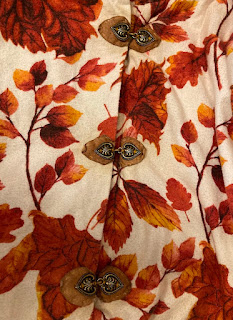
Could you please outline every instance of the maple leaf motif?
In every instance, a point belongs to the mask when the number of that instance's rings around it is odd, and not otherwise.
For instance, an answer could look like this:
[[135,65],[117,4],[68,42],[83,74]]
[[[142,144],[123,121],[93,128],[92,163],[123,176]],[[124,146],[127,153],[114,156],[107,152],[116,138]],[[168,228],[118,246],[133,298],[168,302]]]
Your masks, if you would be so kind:
[[158,154],[160,149],[159,142],[162,132],[167,120],[167,113],[166,104],[164,103],[166,96],[170,91],[170,89],[165,88],[166,79],[160,65],[159,65],[152,61],[140,62],[138,69],[133,68],[130,75],[123,72],[122,83],[122,89],[121,91],[119,112],[124,113],[128,119],[132,119],[132,124],[137,131],[137,133],[142,135],[144,141],[146,139],[155,144]]
[[203,71],[206,72],[208,67],[207,62],[207,54],[209,53],[210,47],[213,42],[217,41],[217,37],[215,35],[211,35],[207,37],[203,40],[204,48],[197,47],[193,44],[190,44],[189,47],[192,52],[186,52],[180,51],[175,55],[169,57],[167,61],[171,64],[166,70],[169,75],[169,79],[171,83],[179,88],[182,89],[189,80],[192,86],[196,86],[198,83],[198,77],[203,74]]
[[130,202],[132,207],[136,214],[140,219],[144,219],[148,223],[154,227],[164,227],[170,230],[181,230],[180,222],[179,218],[175,212],[172,207],[169,206],[164,198],[160,196],[160,194],[146,185],[132,180],[124,181],[124,186],[128,196]]
[[107,241],[114,251],[117,253],[129,237],[132,230],[132,222],[126,197],[125,193],[116,185],[115,185],[111,191],[108,202],[107,207],[105,218],[104,233],[104,240]]
[[172,201],[172,206],[173,208],[178,210],[185,211],[189,210],[192,206],[192,203],[190,202],[191,196],[191,194],[187,192],[186,188],[178,181],[176,179],[172,178],[167,181],[167,189],[168,193],[166,194],[168,199],[171,201]]
[[21,218],[22,214],[22,210],[18,208],[12,208],[11,210],[8,204],[3,204],[1,205],[0,206],[0,243],[8,243],[13,242],[16,238],[14,235],[10,234],[10,232],[19,228],[23,226],[24,222]]
[[98,17],[102,7],[102,1],[65,1],[59,0],[55,1],[35,0],[30,0],[30,2],[23,0],[13,0],[9,2],[3,1],[0,4],[0,28],[2,35],[5,40],[10,40],[16,45],[26,47],[33,53],[40,51],[44,52],[54,50],[56,50],[57,55],[63,54],[67,56],[71,56],[85,49],[85,45],[88,38],[92,35],[96,35],[95,29],[90,25],[90,21],[95,21]]
[[222,319],[231,320],[233,317],[233,288],[229,284],[227,279],[229,271],[228,271],[227,267],[218,263],[216,255],[211,247],[206,246],[203,251],[204,258],[201,267],[201,274],[194,277],[192,284],[186,288],[186,292],[191,293],[198,298],[198,301],[193,308],[189,315],[188,319],[191,320],[197,319],[202,320],[209,318],[216,319],[222,314]]

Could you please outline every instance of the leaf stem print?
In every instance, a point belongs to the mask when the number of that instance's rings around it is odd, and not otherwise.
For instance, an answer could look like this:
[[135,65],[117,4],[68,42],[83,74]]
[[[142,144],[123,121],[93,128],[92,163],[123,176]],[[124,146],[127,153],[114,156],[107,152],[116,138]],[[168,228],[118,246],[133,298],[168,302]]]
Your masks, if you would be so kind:
[[[222,87],[222,86],[219,74],[219,68],[218,64],[219,62],[219,58],[224,55],[224,53],[220,54],[217,58],[217,42],[215,42],[214,45],[214,54],[215,72],[218,84],[218,88],[221,89]],[[221,22],[218,28],[217,32],[216,34],[218,38],[222,27],[224,23],[230,15],[232,13],[233,9],[233,4],[232,7],[229,11],[228,4],[227,2],[226,4],[227,12],[225,16]]]

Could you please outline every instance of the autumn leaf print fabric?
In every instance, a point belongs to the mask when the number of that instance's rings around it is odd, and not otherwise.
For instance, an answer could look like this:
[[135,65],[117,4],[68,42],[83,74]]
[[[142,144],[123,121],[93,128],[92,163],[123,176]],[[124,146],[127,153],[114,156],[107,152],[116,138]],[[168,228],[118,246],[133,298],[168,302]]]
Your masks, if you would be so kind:
[[[233,319],[233,260],[232,256],[233,232],[233,111],[233,30],[232,26],[233,10],[232,0],[119,0],[69,0],[13,1],[1,0],[0,5],[0,203],[0,319],[9,320],[75,320],[142,320],[167,319],[182,320]],[[97,296],[89,306],[80,307],[67,301],[61,290],[61,281],[72,269],[86,267],[94,274],[100,274],[106,267],[119,269],[132,284],[128,294],[111,302],[104,302]],[[100,23],[115,17],[122,17],[130,23],[129,37],[136,37],[140,30],[153,30],[161,40],[158,46],[143,53],[133,48],[115,45],[99,32]],[[114,142],[114,159],[105,165],[87,158],[83,151],[84,146],[99,137]],[[122,140],[136,139],[146,148],[145,157],[138,163],[121,166]],[[110,28],[103,31],[107,34],[113,32]]]

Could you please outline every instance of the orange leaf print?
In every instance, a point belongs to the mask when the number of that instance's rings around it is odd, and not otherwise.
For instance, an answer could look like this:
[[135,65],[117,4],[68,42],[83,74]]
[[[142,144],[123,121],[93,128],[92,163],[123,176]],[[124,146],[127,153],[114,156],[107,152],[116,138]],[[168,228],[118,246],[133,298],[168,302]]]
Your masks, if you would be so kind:
[[64,169],[60,177],[64,184],[69,185],[74,183],[80,181],[88,170],[89,169],[87,169],[81,165],[75,164],[74,163],[71,167]]
[[51,189],[55,182],[56,178],[55,169],[54,171],[53,167],[47,164],[45,166],[36,173],[34,186],[35,186],[36,191],[37,191],[43,195],[49,190]]
[[81,57],[83,52],[84,51],[79,52],[71,56],[58,57],[58,59],[61,59],[68,63],[72,65],[72,64],[76,63]]
[[175,145],[171,145],[171,146],[174,156],[177,161],[182,163],[188,167],[196,166],[193,158],[188,149],[185,148],[181,146],[177,145],[173,144]]
[[227,0],[217,0],[218,2],[223,4],[227,4]]
[[35,249],[35,245],[33,240],[31,234],[29,234],[14,248],[4,257],[0,261],[0,292],[1,294],[9,291],[19,283],[23,280],[27,272],[26,266],[29,258],[29,254],[31,250]]
[[188,287],[192,284],[195,277],[201,275],[201,261],[195,261],[194,263],[190,265],[181,273],[180,277],[173,280],[172,283],[172,290],[175,297],[177,298],[182,295]]
[[151,290],[155,288],[159,285],[160,281],[160,274],[157,265],[152,265],[140,271],[136,280],[136,284],[137,288]]
[[135,254],[133,255],[121,255],[116,258],[112,261],[111,265],[116,267],[120,269],[121,271],[125,273],[127,277],[131,280],[133,279],[136,273],[138,268],[137,263],[137,258]]
[[217,319],[231,320],[233,317],[233,288],[229,284],[227,279],[229,272],[226,266],[219,264],[215,254],[210,247],[206,246],[203,251],[204,259],[202,263],[201,269],[201,273],[196,276],[193,281],[189,287],[187,287],[186,292],[191,293],[198,298],[197,302],[190,313],[188,319],[192,320],[197,319],[203,320],[208,318]]
[[33,76],[35,80],[35,86],[40,85],[46,80],[47,76],[48,73],[46,69],[46,65],[44,60],[37,62],[31,67],[30,72]]
[[172,201],[172,207],[177,210],[185,211],[189,210],[192,206],[192,203],[190,202],[191,198],[191,194],[187,192],[186,188],[178,181],[176,179],[172,178],[167,181],[167,189],[168,193],[166,195],[169,200]]
[[116,140],[115,139],[116,134],[117,126],[118,117],[109,117],[109,118],[105,120],[98,125],[98,130],[101,131],[100,135],[106,135],[112,139],[112,140]]
[[54,126],[59,127],[67,127],[74,126],[82,115],[82,113],[68,105],[62,105],[53,108],[49,111],[46,117],[49,122]]
[[54,90],[53,99],[56,103],[67,103],[74,99],[78,93],[78,91],[72,87],[67,85],[60,85]]
[[181,230],[180,222],[179,218],[171,206],[168,205],[165,199],[161,197],[159,193],[145,185],[140,183],[133,180],[124,181],[124,186],[128,196],[130,202],[132,207],[136,214],[139,218],[144,220],[151,225],[157,228],[158,226],[166,228],[170,230]]
[[176,244],[172,240],[169,244],[164,246],[162,254],[162,261],[164,268],[172,270],[178,263],[180,259],[180,254],[179,249]]
[[18,101],[12,92],[8,89],[6,89],[0,96],[0,111],[4,112],[7,116],[9,116],[13,114],[17,110],[19,103],[18,105]]
[[125,298],[127,302],[135,307],[140,308],[146,308],[151,304],[152,304],[156,296],[156,295],[152,293],[148,290],[141,289],[137,288],[133,288],[129,294]]
[[196,142],[197,138],[198,138],[198,134],[195,126],[191,120],[190,121],[183,124],[181,128],[181,132],[182,136],[187,143],[190,144]]
[[155,24],[154,22],[153,27],[155,31],[161,38],[161,39],[169,42],[173,42],[178,43],[189,39],[189,38],[185,30],[183,30],[180,26],[176,25],[167,25],[156,23]]
[[132,222],[127,201],[125,194],[116,184],[111,191],[108,202],[105,216],[104,235],[104,240],[107,241],[112,248],[116,253],[122,248],[124,244],[129,237],[132,230]]
[[41,108],[48,105],[52,102],[53,94],[53,86],[51,85],[45,85],[37,90],[35,96],[36,107]]
[[150,310],[150,314],[161,314],[170,309],[164,302],[159,300],[157,304]]
[[205,127],[210,128],[214,128],[215,126],[215,117],[214,110],[212,109],[206,105],[202,103],[199,107],[197,111],[198,117],[199,122],[205,126]]
[[218,146],[219,145],[227,138],[225,134],[222,132],[218,130],[216,130],[217,142]]
[[0,136],[3,136],[8,137],[12,139],[17,138],[15,137],[19,136],[19,133],[15,127],[8,121],[0,119]]
[[22,214],[22,210],[20,208],[16,208],[10,209],[8,204],[3,204],[1,205],[0,206],[0,243],[8,243],[13,242],[16,238],[14,235],[10,234],[10,232],[19,228],[23,226],[24,222],[21,218]]
[[30,72],[18,69],[14,70],[13,79],[17,88],[21,90],[26,91],[33,90],[35,86],[35,81],[34,77]]
[[55,165],[55,170],[58,176],[59,177],[60,177],[64,170],[68,170],[75,164],[75,160],[73,152],[70,149],[69,151],[65,153],[61,156],[57,158]]
[[5,150],[6,152],[6,143],[0,143],[0,163],[6,155]]
[[147,139],[150,143],[154,143],[157,149],[158,154],[160,149],[159,143],[162,132],[167,120],[167,110],[165,102],[166,95],[170,92],[170,89],[165,88],[166,79],[162,70],[161,65],[156,64],[154,61],[146,61],[140,63],[138,69],[133,68],[130,75],[123,72],[121,96],[120,97],[120,112],[125,114],[127,118],[131,120],[133,127],[135,127],[137,134],[142,134],[143,140]]
[[102,0],[86,1],[65,1],[60,0],[54,1],[47,1],[43,0],[39,1],[34,0],[30,1],[30,8],[24,0],[14,1],[5,4],[5,2],[0,3],[0,17],[1,23],[0,28],[2,35],[5,40],[11,39],[14,44],[22,47],[26,47],[33,53],[40,51],[44,52],[54,50],[56,50],[56,55],[64,54],[66,56],[71,56],[84,50],[87,40],[92,35],[97,35],[94,28],[90,25],[90,21],[96,20],[100,13],[102,6]]
[[[41,139],[48,145],[54,148],[63,148],[68,146],[75,142],[78,142],[67,128],[63,127],[57,127],[50,124],[48,124],[41,129],[40,134]],[[1,134],[1,123],[0,125],[0,136]]]
[[198,2],[194,0],[175,0],[171,5],[171,6],[161,13],[158,17],[158,19],[166,24],[170,24],[175,23],[179,21],[184,21],[188,19],[194,12],[194,10]]
[[79,72],[78,83],[80,87],[84,90],[91,91],[96,91],[105,83],[102,79],[101,77],[106,75],[115,68],[116,64],[114,63],[109,63],[102,65],[98,65],[98,62],[100,58],[95,58],[90,60],[81,68]]

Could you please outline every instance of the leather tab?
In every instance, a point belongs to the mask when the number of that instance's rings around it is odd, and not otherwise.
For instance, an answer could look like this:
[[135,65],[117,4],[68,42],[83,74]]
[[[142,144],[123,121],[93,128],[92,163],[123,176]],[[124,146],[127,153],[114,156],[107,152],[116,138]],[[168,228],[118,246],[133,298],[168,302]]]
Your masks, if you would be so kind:
[[122,152],[121,150],[121,155],[119,158],[119,164],[122,168],[140,163],[144,158],[146,153],[146,149],[141,142],[140,143],[137,139],[130,137],[126,137],[121,140],[121,146]]
[[67,273],[62,279],[60,283],[60,288],[61,292],[67,301],[70,303],[80,307],[86,306],[92,303],[95,298],[96,294],[96,288],[94,280],[95,276],[88,268],[84,267],[79,267],[81,268],[76,268]]

